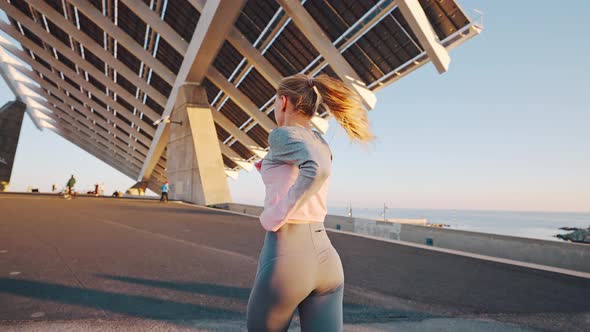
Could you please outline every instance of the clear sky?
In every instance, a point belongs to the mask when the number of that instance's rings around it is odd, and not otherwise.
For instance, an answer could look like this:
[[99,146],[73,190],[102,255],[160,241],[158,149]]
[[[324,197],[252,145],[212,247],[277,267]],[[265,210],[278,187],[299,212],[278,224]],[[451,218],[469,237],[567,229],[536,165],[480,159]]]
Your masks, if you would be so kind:
[[[367,149],[351,143],[334,122],[325,137],[333,149],[334,159],[329,206],[343,206],[350,200],[355,207],[377,207],[386,202],[389,207],[408,208],[491,209],[518,210],[590,211],[590,65],[586,58],[590,51],[588,40],[590,3],[583,1],[569,1],[558,7],[554,1],[510,1],[458,0],[465,10],[478,9],[484,12],[485,32],[451,51],[451,68],[446,74],[438,75],[431,63],[379,92],[377,108],[369,113],[377,141]],[[104,182],[108,192],[124,190],[135,182],[47,129],[40,133],[26,116],[12,176],[11,190],[25,190],[28,185],[47,191],[53,182],[63,186],[71,173],[76,174],[81,189],[89,188],[94,182]],[[262,204],[264,189],[258,173],[241,171],[238,181],[228,180],[234,202]],[[0,79],[0,104],[13,99],[11,92]]]

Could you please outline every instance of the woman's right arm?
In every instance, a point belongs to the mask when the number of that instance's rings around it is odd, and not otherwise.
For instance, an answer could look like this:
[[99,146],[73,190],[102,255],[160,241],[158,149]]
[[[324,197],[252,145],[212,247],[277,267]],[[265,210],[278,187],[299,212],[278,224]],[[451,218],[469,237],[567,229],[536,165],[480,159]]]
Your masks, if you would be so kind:
[[302,139],[297,133],[285,128],[276,128],[269,136],[269,144],[271,148],[273,161],[277,161],[297,166],[299,169],[299,173],[293,185],[289,190],[287,195],[271,206],[267,207],[260,216],[262,226],[268,231],[276,231],[289,219],[289,215],[295,211],[312,196],[319,190],[330,174],[331,168],[331,155],[323,149],[319,149]]

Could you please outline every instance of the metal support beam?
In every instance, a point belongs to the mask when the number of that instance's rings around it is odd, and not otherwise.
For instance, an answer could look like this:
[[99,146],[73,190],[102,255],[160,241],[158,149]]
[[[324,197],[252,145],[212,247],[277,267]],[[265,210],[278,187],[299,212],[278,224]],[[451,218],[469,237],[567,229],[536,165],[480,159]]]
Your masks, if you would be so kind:
[[[44,102],[44,107],[52,112],[43,113],[56,122],[52,125],[61,124],[67,124],[71,126],[76,130],[84,132],[89,137],[112,149],[112,153],[117,156],[118,155],[123,158],[122,162],[135,164],[137,167],[141,167],[141,161],[144,157],[136,151],[131,149],[127,146],[123,145],[110,134],[107,132],[100,132],[93,123],[75,113],[71,114],[66,111]],[[51,99],[55,99],[49,96],[47,96]],[[53,102],[58,102],[57,100],[53,100]],[[59,105],[63,107],[67,105]],[[135,157],[138,160],[134,160]]]
[[39,93],[49,101],[47,102],[43,102],[42,106],[48,110],[52,111],[54,115],[59,115],[60,119],[65,119],[65,115],[69,117],[71,121],[78,122],[83,126],[79,126],[80,129],[87,127],[92,129],[86,129],[89,131],[88,135],[96,135],[97,139],[101,140],[106,146],[112,146],[114,151],[120,151],[115,148],[117,147],[123,151],[128,155],[122,154],[123,157],[130,160],[134,157],[141,161],[145,158],[141,153],[145,153],[145,148],[135,149],[130,144],[135,143],[127,137],[119,135],[115,138],[114,134],[109,132],[104,129],[97,127],[93,121],[84,117],[76,112],[71,111],[71,106],[59,101],[45,92],[41,88]]
[[[81,114],[87,113],[83,111],[78,107],[66,104],[49,95],[46,91],[42,89],[25,82],[22,82],[27,88],[45,98],[50,102],[63,108],[63,112],[68,112],[65,110],[71,110],[71,107],[75,107]],[[87,114],[88,118],[85,117],[73,111],[68,113],[71,117],[75,118],[82,123],[86,123],[89,128],[94,128],[98,135],[98,130],[92,121],[99,123],[105,128],[111,128],[111,126],[102,119],[91,113]],[[129,145],[124,145],[115,138],[109,132],[105,132],[110,142],[106,143],[118,146],[123,150],[128,151],[130,147],[139,147],[145,151],[145,148],[144,148],[132,141],[127,137],[119,135],[118,137]],[[32,80],[40,84],[42,82],[40,78],[36,78],[34,74],[23,67],[13,66],[16,69]],[[65,100],[68,97],[50,85],[45,86],[55,95]],[[40,104],[50,110],[55,110],[53,107],[45,102],[41,101]],[[135,155],[139,160],[144,159],[139,155]],[[131,155],[135,154],[135,151],[130,151]],[[87,110],[86,109],[82,107],[83,110]]]
[[399,9],[426,52],[426,53],[439,72],[441,74],[447,71],[451,60],[446,48],[441,44],[424,11],[418,0],[399,0],[398,5]]
[[[122,45],[156,72],[163,80],[172,85],[175,81],[176,75],[145,49],[127,33],[112,22],[110,18],[106,17],[87,0],[69,0],[69,2],[75,6],[91,20],[95,23],[109,35]],[[45,7],[40,11],[45,14],[48,11],[54,10],[48,5],[39,5],[44,1],[38,0],[30,0],[33,6],[38,8]],[[71,36],[70,29],[65,29]],[[137,78],[142,79],[134,73]],[[74,29],[76,27],[70,24]],[[145,22],[150,24],[153,22]],[[113,56],[107,52],[108,55]],[[62,16],[64,20],[66,19]]]
[[[6,84],[13,93],[16,99],[25,102],[21,99],[23,94],[19,87],[13,82],[15,81],[10,72],[8,64],[8,56],[3,49],[0,48],[0,75],[4,80]],[[38,130],[44,130],[40,120],[31,109],[29,105],[27,105],[26,111]]]
[[130,178],[134,178],[137,171],[132,170],[125,168],[117,163],[116,163],[106,155],[92,146],[93,145],[88,145],[88,143],[80,138],[76,137],[70,133],[64,132],[57,129],[53,129],[49,128],[54,132],[63,138],[69,141],[88,153],[92,155],[98,159],[104,162],[108,165],[114,168],[125,175],[129,176]]
[[73,129],[69,126],[63,123],[53,126],[58,129],[59,129],[63,132],[67,132],[71,138],[77,138],[79,143],[82,139],[84,142],[83,146],[91,148],[96,151],[100,151],[103,156],[107,157],[109,161],[109,164],[116,165],[132,170],[136,173],[139,171],[139,166],[120,159],[109,150],[105,147],[92,141],[90,137],[88,137],[80,131]]
[[[7,45],[0,38],[0,46],[6,49],[22,61],[28,64],[32,68],[50,79],[61,87],[69,87],[69,83],[56,74],[40,64],[25,53],[12,45]],[[106,99],[107,104],[115,104],[115,102],[88,82],[82,79],[71,70],[63,65],[59,66],[59,61],[53,59],[47,62],[54,67],[62,67],[66,75],[89,91],[95,96],[102,97],[103,103]],[[114,122],[121,119],[116,119],[116,116],[97,103],[86,95],[77,90],[69,88],[69,92],[92,107],[96,110],[101,110],[106,118]],[[128,110],[122,106],[118,106],[115,110],[131,122],[135,122],[142,130],[151,135],[155,134],[155,129],[151,126],[135,116]],[[132,128],[131,133],[140,134]]]
[[[84,126],[83,122],[80,121],[72,117],[66,112],[61,110],[56,107],[51,107],[52,112],[44,113],[55,122],[52,124],[56,127],[66,127],[72,131],[83,132],[87,137],[95,142],[100,141],[107,146],[111,147],[110,143],[108,142],[106,138],[102,136],[98,133]],[[112,153],[116,155],[118,151],[111,151],[109,148],[109,154]]]
[[145,168],[145,172],[144,177],[140,182],[144,181],[148,181],[154,169],[158,163],[161,159],[160,157],[163,153],[169,140],[170,130],[170,126],[165,126],[161,138],[155,148],[153,155],[158,157],[150,158],[146,158],[143,168]]
[[[161,105],[165,104],[167,98],[140,77],[106,50],[87,35],[82,32],[62,15],[40,0],[33,3],[37,9],[42,8],[47,10],[41,10],[47,18],[59,26],[72,37],[97,56],[114,68],[119,74],[136,83],[138,87],[150,95],[151,98]],[[38,37],[43,40],[72,61],[81,67],[83,62],[97,71],[95,67],[79,56],[75,52],[45,30],[40,26],[9,3],[0,0],[0,9],[4,10],[6,14],[14,18]],[[118,85],[111,80],[109,80],[108,87]]]
[[[105,145],[112,147],[113,151],[114,151],[126,160],[132,161],[135,158],[141,161],[145,158],[139,149],[135,150],[124,144],[128,144],[125,139],[125,137],[117,136],[121,141],[114,137],[113,134],[106,131],[97,129],[93,122],[85,118],[74,112],[67,113],[69,112],[61,108],[68,105],[60,104],[58,100],[50,96],[49,97],[50,101],[43,104],[43,106],[54,113],[51,114],[58,117],[60,122],[69,120],[76,125],[75,127],[85,132],[90,136],[94,137]],[[49,104],[55,102],[55,105]]]
[[48,102],[44,107],[44,109],[40,111],[56,123],[54,124],[63,125],[67,125],[72,127],[77,131],[81,131],[94,140],[104,140],[103,143],[106,142],[107,147],[111,145],[111,142],[108,142],[108,137],[102,136],[99,132],[95,130],[93,131],[89,124],[82,120],[73,116],[66,111],[61,109],[56,106],[50,105]]
[[228,146],[224,144],[221,141],[219,142],[221,153],[230,159],[234,162],[239,166],[249,172],[253,169],[253,164],[245,160],[240,156],[232,149]]
[[[178,73],[163,113],[163,117],[170,116],[175,104],[180,87],[187,82],[201,83],[204,78],[207,71],[225,40],[228,30],[232,27],[235,20],[238,16],[245,2],[244,0],[208,0],[204,7],[190,42],[182,64]],[[152,158],[160,159],[160,156],[155,154],[156,148],[160,140],[166,124],[162,121],[158,127],[140,175],[137,180],[140,181],[145,177],[151,176],[146,172],[148,164],[152,162]]]
[[[100,123],[107,128],[111,128],[112,124],[107,123],[105,120],[97,116],[83,104],[59,90],[60,86],[55,87],[34,74],[35,73],[21,66],[14,66],[17,70],[46,89],[69,105],[88,117],[97,122]],[[147,145],[150,144],[150,139],[135,130],[129,125],[116,117],[82,94],[79,91],[69,90],[67,91],[76,98],[88,104],[93,108],[95,112],[110,120],[116,125],[122,129],[126,130],[128,135],[135,132],[138,140]],[[35,86],[27,86],[32,90],[37,89]],[[135,147],[136,147],[136,144],[131,144]],[[100,108],[95,108],[96,105]],[[57,84],[59,82],[53,82]]]
[[[99,70],[72,50],[64,45],[58,40],[22,14],[17,14],[26,18],[26,22],[21,21],[22,24],[34,33],[38,37],[50,43],[59,52],[68,58],[106,87],[115,92],[132,105],[149,117],[153,119],[159,118],[159,115],[128,92],[119,85],[114,83],[104,72]],[[31,50],[36,56],[40,57],[45,61],[51,63],[55,58],[52,53],[40,47],[23,35],[12,26],[0,20],[0,29],[27,48]],[[58,61],[54,63],[54,67],[66,74],[72,73],[73,71]],[[82,73],[78,75],[84,79]],[[65,66],[68,70],[62,70]],[[68,76],[73,80],[75,78]]]
[[[227,37],[227,40],[250,62],[273,87],[277,88],[282,76],[270,63],[246,38],[238,29],[232,26],[229,30]],[[203,12],[205,1],[203,0],[189,0],[192,6],[199,12]]]
[[[356,23],[349,27],[347,31],[342,34],[334,43],[335,46],[338,45],[340,40],[343,42],[338,47],[338,51],[342,53],[361,38],[367,31],[371,29],[389,15],[397,6],[397,0],[392,0],[385,4],[381,3],[379,3],[365,15],[370,18],[360,26],[356,26]],[[320,61],[310,73],[314,75],[321,71],[328,63],[325,58]],[[355,32],[351,35],[349,33],[352,29]]]
[[264,113],[260,111],[258,107],[241,91],[226,79],[218,70],[213,67],[210,67],[207,76],[211,81],[214,84],[220,89],[224,91],[232,100],[234,102],[251,117],[263,127],[266,131],[270,132],[278,126]]
[[300,1],[290,0],[277,0],[277,1],[310,42],[316,49],[329,63],[332,68],[341,79],[350,87],[358,93],[367,109],[373,109],[376,103],[376,96],[368,89],[355,71],[338,50],[332,43],[329,38],[319,25],[307,11],[303,6]]
[[234,27],[229,32],[227,39],[256,69],[275,89],[279,86],[282,76],[278,71],[262,54],[259,50],[254,47],[238,29]]
[[59,121],[52,125],[53,127],[70,131],[72,133],[76,133],[77,136],[85,138],[90,145],[99,150],[109,157],[112,163],[116,163],[132,169],[137,173],[141,167],[141,163],[133,159],[129,160],[119,158],[120,151],[113,151],[105,147],[104,140],[97,139],[97,137],[93,136],[85,136],[89,133],[75,126],[63,121]]
[[6,84],[9,88],[17,100],[21,99],[20,98],[20,92],[17,87],[14,83],[13,80],[12,75],[10,75],[9,68],[7,64],[8,63],[7,59],[8,57],[4,51],[4,50],[0,49],[0,75],[4,80]]
[[[215,57],[221,48],[226,38],[229,31],[232,27],[246,1],[244,0],[208,0],[204,8],[193,36],[198,47],[192,62],[189,67],[189,71],[185,81],[201,83],[204,78]],[[188,55],[192,56],[194,49],[189,45]]]
[[[371,84],[373,91],[377,91],[395,82],[404,77],[428,63],[428,59],[426,54],[422,54],[412,62],[406,63],[406,65],[400,68],[398,72],[392,72],[376,81]],[[449,51],[457,47],[466,41],[478,35],[483,31],[481,27],[476,24],[470,24],[443,40],[442,45]]]
[[212,112],[214,120],[217,124],[243,144],[246,147],[260,158],[265,158],[263,157],[268,153],[261,147],[251,138],[244,132],[239,129],[235,124],[228,119],[224,115],[217,111],[213,110]]
[[[40,47],[14,29],[15,28],[4,27],[0,22],[0,29],[10,31],[9,35],[20,43],[34,54],[35,58],[39,58],[50,64],[53,69],[61,72],[70,79],[85,89],[104,103],[118,110],[128,111],[123,105],[119,104],[115,107],[115,101],[110,97],[86,80],[82,73],[79,74],[59,61],[48,51]],[[38,62],[33,60],[29,54],[13,45],[7,40],[0,36],[0,46],[7,50],[22,61],[27,62],[31,67],[30,61]],[[151,119],[158,119],[160,115],[138,100],[128,93],[126,94],[133,99],[127,99],[131,105],[136,107],[138,111],[143,113]],[[138,117],[129,112],[126,117],[131,122],[141,121]],[[112,90],[123,97],[117,90],[127,91],[120,88]]]
[[162,38],[178,52],[182,55],[184,55],[188,48],[188,43],[171,27],[164,21],[142,1],[138,0],[119,0],[126,4],[128,8],[132,10],[132,11],[155,31],[159,33],[161,38]]

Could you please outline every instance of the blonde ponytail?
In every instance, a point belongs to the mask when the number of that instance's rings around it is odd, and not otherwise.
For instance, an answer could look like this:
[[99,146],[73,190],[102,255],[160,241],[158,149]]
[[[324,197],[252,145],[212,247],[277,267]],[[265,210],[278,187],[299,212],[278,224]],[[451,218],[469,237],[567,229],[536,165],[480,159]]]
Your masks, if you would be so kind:
[[359,97],[357,93],[348,87],[341,81],[330,77],[326,75],[321,75],[315,78],[308,77],[302,74],[297,74],[283,79],[278,89],[277,94],[283,96],[287,96],[293,104],[296,110],[300,110],[310,117],[319,112],[329,111],[346,132],[351,140],[363,143],[367,143],[375,139],[370,130],[367,111],[363,108]]

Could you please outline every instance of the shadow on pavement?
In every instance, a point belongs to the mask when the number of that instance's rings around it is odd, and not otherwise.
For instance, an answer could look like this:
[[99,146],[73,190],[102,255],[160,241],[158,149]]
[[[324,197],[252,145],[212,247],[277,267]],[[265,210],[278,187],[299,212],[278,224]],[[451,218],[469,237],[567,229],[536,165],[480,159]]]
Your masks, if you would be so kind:
[[344,321],[345,324],[387,323],[394,321],[418,321],[431,318],[440,317],[444,317],[427,313],[412,311],[394,309],[371,306],[365,304],[349,303],[345,302],[343,307]]
[[229,298],[233,298],[247,301],[250,293],[250,288],[244,288],[201,283],[164,281],[133,277],[109,275],[98,274],[96,276],[101,278],[123,282],[137,284],[147,286],[167,289],[207,295],[217,296]]
[[[244,319],[245,314],[238,312],[216,308],[178,302],[152,297],[137,295],[130,295],[82,288],[37,281],[4,278],[0,278],[0,293],[5,293],[37,299],[104,310],[109,312],[150,319],[167,321],[171,320],[192,319],[196,318],[214,320],[237,319]],[[214,287],[216,285],[208,285]]]
[[[188,282],[179,282],[165,281],[133,277],[98,274],[96,276],[101,278],[123,282],[137,284],[147,286],[207,295],[238,299],[247,302],[251,289],[247,288]],[[345,302],[343,306],[344,316],[344,323],[349,324],[377,323],[390,322],[396,320],[406,320],[411,321],[435,317],[430,314],[412,311],[396,310],[369,305]]]

